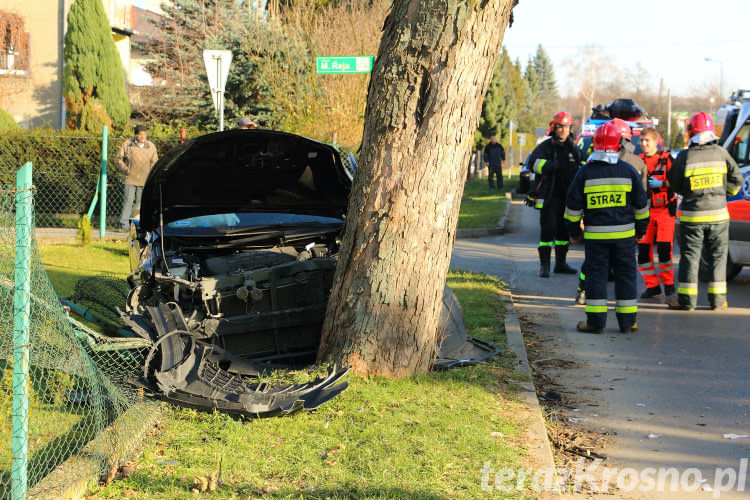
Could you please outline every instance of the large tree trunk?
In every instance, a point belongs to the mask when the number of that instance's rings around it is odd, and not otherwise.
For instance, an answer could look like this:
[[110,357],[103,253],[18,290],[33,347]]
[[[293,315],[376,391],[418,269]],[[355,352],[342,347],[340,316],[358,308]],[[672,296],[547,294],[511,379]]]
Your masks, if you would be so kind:
[[325,361],[340,360],[351,366],[355,373],[401,377],[428,370],[434,358],[442,293],[449,264],[465,176],[484,95],[500,52],[502,37],[511,12],[512,0],[395,0],[387,18],[369,89],[360,164],[353,187],[339,262],[327,310],[318,358]]

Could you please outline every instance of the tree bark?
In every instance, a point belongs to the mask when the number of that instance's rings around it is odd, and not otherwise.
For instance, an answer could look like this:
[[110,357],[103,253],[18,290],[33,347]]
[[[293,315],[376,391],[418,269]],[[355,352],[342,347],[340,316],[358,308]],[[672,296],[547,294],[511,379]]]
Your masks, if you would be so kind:
[[512,9],[512,0],[395,0],[385,22],[369,88],[360,163],[352,191],[338,265],[326,315],[318,358],[322,361],[343,361],[356,373],[402,377],[429,370],[434,359],[441,300],[453,244],[463,187],[483,98],[500,53],[502,37]]

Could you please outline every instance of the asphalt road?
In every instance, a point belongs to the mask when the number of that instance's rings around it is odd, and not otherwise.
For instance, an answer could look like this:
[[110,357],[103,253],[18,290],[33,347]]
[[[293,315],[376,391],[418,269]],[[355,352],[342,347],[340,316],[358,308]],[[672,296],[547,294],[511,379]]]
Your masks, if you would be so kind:
[[[629,492],[624,498],[716,498],[717,475],[726,486],[731,480],[731,471],[716,473],[716,468],[731,468],[742,477],[741,459],[750,459],[750,438],[728,439],[723,434],[750,435],[750,270],[746,269],[728,284],[728,311],[717,313],[708,308],[704,285],[701,285],[698,310],[690,312],[668,310],[663,298],[639,300],[638,333],[627,335],[619,334],[611,303],[606,332],[600,336],[576,332],[575,325],[586,317],[583,308],[574,304],[577,276],[553,275],[549,279],[538,278],[538,212],[514,201],[511,209],[509,234],[474,240],[458,240],[453,251],[451,267],[496,275],[510,284],[518,316],[533,322],[535,331],[555,357],[576,362],[571,366],[552,373],[578,403],[580,411],[565,416],[582,419],[575,425],[615,432],[614,440],[605,451],[610,463],[620,468],[631,467],[643,474],[644,468],[677,468],[681,475],[689,468],[698,468],[704,481],[696,492]],[[583,259],[583,247],[572,247],[569,257],[570,264],[578,268]],[[738,492],[737,482],[731,491],[721,493],[720,498],[750,498],[750,491]],[[750,467],[748,463],[745,489],[750,490]],[[614,298],[613,285],[609,284],[609,299]],[[645,288],[639,276],[639,295]]]

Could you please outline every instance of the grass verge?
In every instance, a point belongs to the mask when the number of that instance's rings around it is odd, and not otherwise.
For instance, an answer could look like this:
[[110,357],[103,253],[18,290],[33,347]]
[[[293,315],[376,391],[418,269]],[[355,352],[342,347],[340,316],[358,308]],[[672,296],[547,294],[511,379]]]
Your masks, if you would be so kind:
[[[501,355],[481,365],[397,380],[349,376],[350,387],[341,395],[315,411],[290,417],[257,420],[233,418],[220,413],[203,413],[172,406],[165,417],[158,435],[146,443],[132,475],[91,492],[89,498],[192,498],[191,487],[194,478],[221,469],[222,485],[209,495],[214,498],[243,498],[261,496],[319,498],[474,498],[483,496],[480,467],[490,459],[494,465],[517,467],[522,464],[524,423],[517,410],[522,405],[515,396],[519,376],[513,371],[514,358]],[[124,277],[128,270],[125,244],[93,243],[88,248],[74,245],[40,245],[40,251],[56,291],[62,295],[72,293],[76,278],[108,271]],[[494,277],[453,270],[447,279],[462,305],[470,334],[505,347],[504,303],[499,292],[505,285]],[[518,491],[507,496],[518,499]]]
[[511,179],[504,178],[503,189],[489,188],[487,179],[473,179],[466,182],[459,214],[458,229],[494,228],[498,226],[498,222],[505,214],[505,192],[514,190],[518,183],[518,177],[515,173]]
[[67,297],[73,294],[76,281],[81,278],[106,273],[125,279],[129,272],[128,249],[127,242],[100,242],[96,241],[87,246],[69,243],[47,244],[38,244],[41,258],[52,285],[58,296]]

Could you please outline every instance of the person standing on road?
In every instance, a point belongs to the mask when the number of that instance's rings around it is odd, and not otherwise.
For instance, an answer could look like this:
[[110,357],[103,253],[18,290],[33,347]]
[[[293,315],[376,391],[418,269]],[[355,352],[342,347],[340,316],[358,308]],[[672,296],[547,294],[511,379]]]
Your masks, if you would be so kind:
[[[634,154],[635,148],[632,143],[632,130],[628,122],[619,118],[616,118],[609,121],[620,131],[620,143],[618,155],[620,159],[634,167],[639,174],[644,190],[648,191],[648,170],[646,165],[640,157]],[[580,270],[576,297],[575,302],[580,305],[585,304],[585,294],[586,264],[585,259]],[[613,281],[613,276],[611,272],[609,274],[609,281]],[[593,142],[589,149],[589,155],[593,150]]]
[[680,152],[667,175],[669,186],[683,197],[680,218],[679,245],[681,253],[678,274],[678,299],[669,302],[669,308],[679,310],[692,310],[697,306],[699,262],[703,253],[709,266],[708,299],[712,310],[726,309],[726,269],[728,248],[729,216],[725,199],[738,193],[743,183],[743,177],[737,164],[725,149],[718,145],[711,116],[704,112],[699,112],[689,119],[687,129],[690,140],[688,148]]
[[124,142],[118,151],[116,158],[116,167],[125,174],[123,200],[120,216],[120,228],[124,231],[128,231],[128,222],[133,212],[133,206],[140,207],[142,191],[149,172],[158,159],[157,150],[154,144],[147,140],[147,128],[142,125],[137,125],[134,130],[135,137]]
[[[607,277],[610,267],[614,268],[616,305],[616,314],[621,334],[637,331],[637,274],[634,256],[636,237],[641,237],[646,231],[649,220],[648,201],[639,175],[631,165],[621,160],[618,155],[620,147],[620,131],[616,125],[608,122],[598,126],[594,135],[594,151],[589,157],[586,165],[579,170],[568,191],[564,215],[572,243],[579,244],[584,240],[586,271],[585,308],[587,319],[576,326],[580,332],[601,334],[606,324],[607,310]],[[582,231],[580,226],[582,219],[585,225]]]
[[[648,185],[651,205],[649,226],[643,239],[638,241],[638,266],[647,290],[642,294],[640,298],[650,298],[662,295],[660,283],[664,285],[664,296],[670,296],[675,293],[672,254],[672,246],[674,238],[676,207],[677,202],[675,193],[669,187],[667,176],[672,164],[670,152],[659,150],[659,133],[653,128],[645,128],[640,135],[640,142],[643,152],[640,156],[648,168]],[[654,260],[655,249],[658,256],[658,264]]]
[[550,139],[542,142],[534,149],[529,158],[528,163],[535,174],[535,185],[526,203],[540,211],[540,241],[538,251],[540,259],[540,277],[549,277],[552,248],[556,249],[554,273],[574,274],[578,272],[565,262],[569,247],[569,237],[563,217],[566,193],[581,163],[580,153],[570,134],[572,119],[570,114],[563,110],[553,116],[549,131]]
[[503,187],[503,176],[502,167],[506,157],[504,148],[497,140],[497,136],[493,135],[490,139],[489,143],[485,146],[483,156],[485,166],[488,167],[488,176],[489,186],[491,189],[495,187],[493,180],[493,173],[497,179],[497,188],[500,189]]

